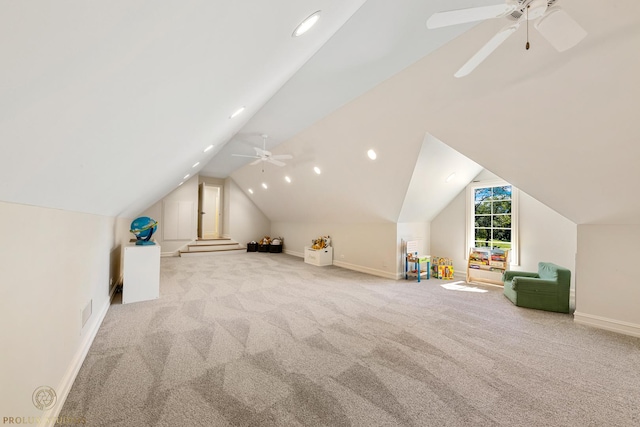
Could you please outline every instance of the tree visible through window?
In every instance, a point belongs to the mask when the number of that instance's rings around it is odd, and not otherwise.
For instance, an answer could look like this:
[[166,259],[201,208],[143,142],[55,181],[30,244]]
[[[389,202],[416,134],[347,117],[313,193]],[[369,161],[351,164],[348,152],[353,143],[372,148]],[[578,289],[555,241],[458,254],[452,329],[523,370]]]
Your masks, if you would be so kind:
[[512,194],[512,188],[509,184],[504,186],[486,187],[482,187],[473,189],[474,210],[474,224],[473,229],[474,241],[475,247],[483,247],[507,249],[512,249],[512,203],[513,199]]

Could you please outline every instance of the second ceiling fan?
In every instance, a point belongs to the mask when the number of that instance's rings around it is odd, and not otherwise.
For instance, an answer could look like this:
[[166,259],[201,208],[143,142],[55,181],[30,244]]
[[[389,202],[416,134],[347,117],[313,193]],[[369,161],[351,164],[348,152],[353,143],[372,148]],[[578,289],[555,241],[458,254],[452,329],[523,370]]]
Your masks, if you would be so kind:
[[585,30],[563,10],[554,5],[558,0],[507,0],[502,4],[439,12],[432,15],[427,21],[427,28],[433,29],[460,24],[505,17],[515,21],[502,29],[492,38],[455,73],[454,77],[462,77],[468,75],[515,32],[524,21],[527,25],[527,40],[526,49],[529,49],[528,34],[528,21],[535,21],[534,26],[546,40],[560,52],[564,51],[578,44],[587,34]]
[[[250,163],[250,165],[256,165],[260,163],[264,164],[265,163],[270,163],[281,167],[286,165],[286,163],[281,161],[282,160],[292,159],[294,157],[289,154],[274,155],[269,151],[266,150],[266,140],[268,137],[268,135],[264,134],[262,135],[263,141],[263,148],[254,147],[255,152],[256,150],[256,155],[231,154],[233,156],[240,157],[244,157],[257,159]],[[263,173],[264,171],[264,165],[263,167]]]

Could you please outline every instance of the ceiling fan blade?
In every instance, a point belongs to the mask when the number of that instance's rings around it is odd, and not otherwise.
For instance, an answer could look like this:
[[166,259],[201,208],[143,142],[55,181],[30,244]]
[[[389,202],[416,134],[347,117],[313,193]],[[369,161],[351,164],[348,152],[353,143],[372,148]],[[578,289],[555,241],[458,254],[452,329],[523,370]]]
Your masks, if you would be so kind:
[[232,156],[239,157],[257,158],[261,158],[262,157],[249,155],[236,154],[232,154]]
[[281,167],[286,165],[286,163],[276,160],[272,158],[267,158],[266,161],[277,166],[279,166]]
[[473,56],[453,75],[458,78],[468,75],[478,66],[519,28],[520,22],[516,22],[516,23],[506,27],[501,30],[493,37]]
[[258,159],[250,163],[250,165],[256,165],[265,160],[265,159],[262,158],[258,158]]
[[553,47],[560,52],[562,52],[577,45],[588,33],[563,10],[557,7],[548,10],[546,14],[535,23],[535,27],[541,34],[544,38],[548,40]]
[[284,160],[288,159],[292,159],[293,157],[292,155],[288,154],[284,154],[280,155],[276,155],[270,156],[271,159]]
[[515,11],[518,8],[512,4],[500,4],[495,5],[455,10],[435,13],[426,21],[427,28],[432,29],[489,19],[503,17]]

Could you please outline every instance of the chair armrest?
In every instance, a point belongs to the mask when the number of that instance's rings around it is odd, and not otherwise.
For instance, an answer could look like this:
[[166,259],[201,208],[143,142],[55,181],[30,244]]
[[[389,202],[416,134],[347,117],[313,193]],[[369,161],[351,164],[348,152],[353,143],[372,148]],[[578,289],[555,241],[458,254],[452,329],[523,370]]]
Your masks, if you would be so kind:
[[514,290],[531,290],[536,289],[540,290],[547,289],[552,289],[557,290],[560,286],[556,280],[549,280],[531,277],[517,277],[513,279],[512,286]]
[[539,277],[538,273],[532,272],[516,271],[510,270],[506,270],[503,274],[503,281],[506,281],[511,280],[516,277],[531,277],[535,278]]

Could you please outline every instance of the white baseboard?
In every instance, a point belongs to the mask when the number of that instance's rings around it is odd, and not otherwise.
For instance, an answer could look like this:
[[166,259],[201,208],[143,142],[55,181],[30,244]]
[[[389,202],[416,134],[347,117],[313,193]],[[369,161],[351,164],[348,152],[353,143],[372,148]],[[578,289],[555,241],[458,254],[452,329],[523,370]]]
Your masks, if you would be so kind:
[[628,322],[603,317],[594,315],[577,312],[574,312],[574,322],[580,324],[619,333],[636,337],[640,337],[640,325]]
[[398,279],[397,273],[392,272],[388,272],[372,268],[349,263],[342,261],[337,261],[333,260],[333,265],[339,267],[356,271],[380,277],[396,280]]
[[284,253],[290,255],[302,258],[304,258],[304,253],[300,252],[291,251],[286,249],[284,249]]
[[[398,274],[384,271],[362,266],[334,260],[333,265],[343,268],[377,276],[390,279],[397,280],[402,277],[402,274]],[[284,253],[297,257],[304,258],[304,253],[292,251],[284,249]]]
[[116,286],[114,286],[110,293],[109,297],[98,313],[98,316],[92,327],[80,334],[84,336],[82,341],[63,378],[55,389],[57,396],[57,401],[54,407],[48,411],[44,413],[39,424],[40,427],[55,427],[57,419],[81,367],[103,321],[107,313],[114,295]]

